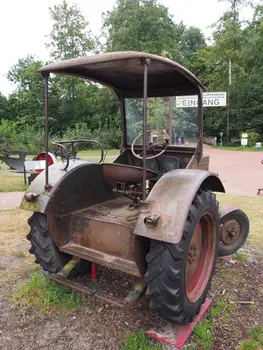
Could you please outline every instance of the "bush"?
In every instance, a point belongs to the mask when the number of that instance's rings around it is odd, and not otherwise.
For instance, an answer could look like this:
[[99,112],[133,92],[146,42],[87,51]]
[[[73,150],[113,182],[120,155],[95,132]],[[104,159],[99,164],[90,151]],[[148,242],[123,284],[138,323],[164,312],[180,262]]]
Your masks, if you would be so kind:
[[231,139],[230,144],[231,142],[231,146],[236,147],[241,145],[241,139]]
[[[115,148],[119,148],[121,141],[121,133],[120,129],[99,129],[92,131],[88,129],[86,123],[78,123],[72,128],[68,128],[65,133],[61,137],[57,136],[56,140],[62,139],[67,140],[73,139],[81,137],[85,137],[96,140],[100,142],[104,148],[108,149]],[[96,144],[81,144],[79,149],[88,149],[97,148]]]
[[121,140],[121,130],[119,129],[109,129],[111,130],[106,129],[102,129],[100,130],[96,130],[94,134],[94,138],[100,142],[103,146],[104,148],[109,149],[116,148],[116,149],[120,148]]
[[[40,151],[44,149],[44,134],[43,129],[38,130],[35,128],[26,124],[17,123],[6,120],[0,120],[0,147],[2,148],[32,151]],[[99,141],[105,149],[119,148],[121,143],[121,133],[120,129],[106,129],[106,128],[93,131],[90,130],[85,123],[78,123],[72,128],[68,128],[63,135],[55,135],[50,138],[49,149],[54,151],[54,146],[52,146],[52,141],[76,139],[76,138],[83,137]],[[88,149],[96,149],[99,147],[95,144],[80,143],[79,146],[79,150]]]
[[43,132],[31,126],[26,125],[26,124],[22,126],[10,121],[6,120],[0,120],[0,144],[1,148],[13,149],[20,150],[32,150],[30,151],[38,150],[42,150],[44,143],[44,137]]
[[14,143],[16,136],[16,131],[15,124],[7,120],[2,119],[0,122],[0,146],[4,148],[7,148]]
[[62,135],[62,137],[57,136],[56,139],[59,140],[61,139],[68,140],[77,138],[82,137],[92,138],[93,136],[91,130],[90,131],[87,127],[87,124],[83,123],[76,123],[74,127],[72,128],[67,128],[66,132]]
[[249,134],[248,135],[248,146],[255,146],[256,142],[258,142],[260,139],[260,134],[256,132],[252,131],[250,131],[245,133]]

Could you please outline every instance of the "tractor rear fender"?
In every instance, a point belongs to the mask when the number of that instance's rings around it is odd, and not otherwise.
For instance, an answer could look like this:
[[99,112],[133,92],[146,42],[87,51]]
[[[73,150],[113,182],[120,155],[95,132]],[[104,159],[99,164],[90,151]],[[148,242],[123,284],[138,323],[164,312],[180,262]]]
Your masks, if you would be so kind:
[[45,191],[45,171],[42,171],[34,180],[28,188],[26,193],[32,193],[36,195],[35,200],[28,202],[23,198],[20,208],[30,210],[37,212],[61,216],[62,215],[67,215],[73,211],[82,209],[91,204],[94,204],[106,200],[111,199],[112,195],[105,183],[101,164],[93,163],[87,161],[75,160],[71,160],[67,170],[63,170],[63,164],[59,162],[49,166],[49,181],[50,189]]
[[[134,234],[153,239],[173,243],[178,243],[182,238],[184,227],[189,211],[190,207],[197,192],[200,187],[216,192],[225,192],[224,187],[217,175],[209,171],[180,169],[171,171],[165,174],[155,185],[149,195],[144,209],[140,214],[135,229]],[[146,226],[145,221],[148,218],[155,220],[156,226],[152,227]]]

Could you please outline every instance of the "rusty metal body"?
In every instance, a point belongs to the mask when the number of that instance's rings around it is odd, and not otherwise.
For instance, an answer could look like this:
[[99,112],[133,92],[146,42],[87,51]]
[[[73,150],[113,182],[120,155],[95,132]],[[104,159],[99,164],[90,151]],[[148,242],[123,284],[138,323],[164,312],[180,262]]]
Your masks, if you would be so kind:
[[[41,69],[46,81],[45,95],[48,99],[47,83],[49,73],[73,75],[92,80],[112,87],[119,96],[122,120],[122,144],[120,153],[112,164],[103,163],[99,164],[75,159],[67,159],[67,165],[57,162],[39,175],[31,184],[27,192],[33,193],[34,200],[29,202],[24,198],[21,204],[21,208],[45,214],[48,219],[48,229],[59,251],[134,275],[143,277],[147,267],[145,257],[149,250],[150,241],[154,239],[175,244],[181,240],[185,221],[193,199],[200,187],[223,193],[224,188],[217,175],[209,171],[209,157],[203,155],[202,85],[190,72],[174,62],[158,56],[142,53],[123,52],[125,53],[111,53],[76,59],[50,65]],[[147,96],[166,96],[180,94],[198,94],[198,140],[197,147],[178,147],[169,145],[159,159],[147,159],[146,138]],[[135,150],[143,152],[143,160],[135,158],[131,151],[131,145],[127,143],[124,100],[125,96],[144,97],[144,142],[142,146],[136,146]],[[156,226],[150,227],[146,225],[147,217],[156,218]],[[48,126],[47,119],[48,104],[46,100],[46,134]],[[46,152],[48,152],[48,140],[46,135]]]

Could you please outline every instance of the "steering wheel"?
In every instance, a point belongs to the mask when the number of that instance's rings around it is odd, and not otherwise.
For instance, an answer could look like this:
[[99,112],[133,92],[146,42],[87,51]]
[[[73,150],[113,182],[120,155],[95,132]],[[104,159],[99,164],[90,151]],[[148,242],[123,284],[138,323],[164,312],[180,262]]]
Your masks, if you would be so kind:
[[[152,132],[150,133],[154,133],[154,131],[157,135],[157,143],[151,142],[147,144],[146,149],[148,151],[150,151],[154,153],[154,154],[155,155],[146,157],[146,159],[153,159],[158,157],[162,154],[164,153],[167,148],[169,141],[169,137],[165,130],[159,130],[151,129],[146,131],[148,132],[146,133]],[[138,154],[135,153],[134,148],[136,142],[139,138],[143,136],[143,133],[141,133],[134,139],[131,145],[131,149],[132,153],[135,157],[139,159],[143,159],[143,156],[140,155],[144,152],[141,152]],[[163,149],[157,153],[155,151],[155,146],[161,146]],[[161,143],[158,142],[158,139],[160,136],[161,133],[163,136],[163,142]]]

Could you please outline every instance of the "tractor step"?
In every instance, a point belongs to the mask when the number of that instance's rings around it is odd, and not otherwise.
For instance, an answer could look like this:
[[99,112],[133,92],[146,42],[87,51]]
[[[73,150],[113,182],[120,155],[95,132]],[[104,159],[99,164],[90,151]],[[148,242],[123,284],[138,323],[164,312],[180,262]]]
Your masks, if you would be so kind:
[[141,275],[139,271],[135,262],[105,253],[83,246],[71,242],[66,245],[60,248],[61,251],[83,259],[85,259],[117,270],[128,273],[135,276],[140,277]]
[[128,295],[125,299],[118,298],[110,295],[100,290],[97,290],[93,284],[88,282],[83,283],[68,279],[68,278],[56,274],[49,276],[50,280],[75,290],[80,293],[89,296],[93,296],[102,301],[113,305],[120,308],[128,308],[131,304],[135,302],[141,297],[145,290],[146,286],[142,280],[135,285],[134,290],[130,291]]

